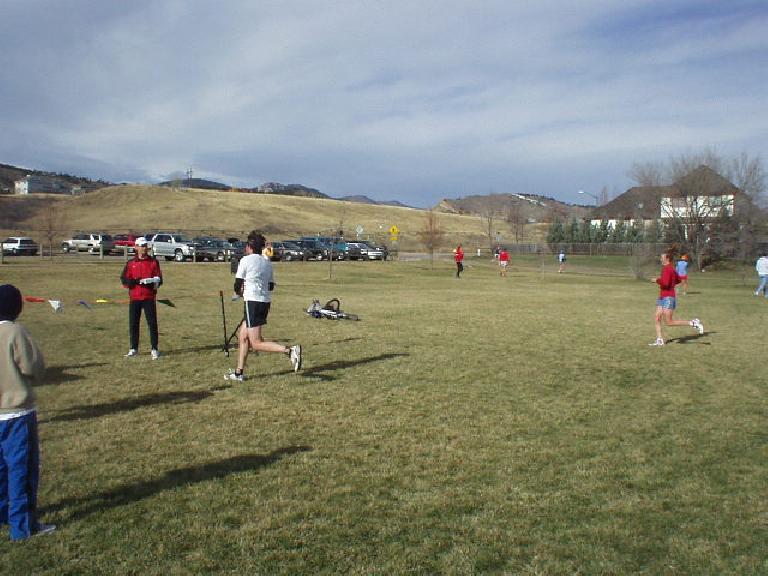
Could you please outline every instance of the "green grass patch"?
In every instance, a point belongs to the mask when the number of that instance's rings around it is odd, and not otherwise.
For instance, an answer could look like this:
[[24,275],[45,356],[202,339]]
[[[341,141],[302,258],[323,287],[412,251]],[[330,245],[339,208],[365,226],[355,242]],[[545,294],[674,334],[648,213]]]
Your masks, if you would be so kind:
[[[466,272],[456,281],[452,263],[336,263],[329,281],[327,263],[276,263],[277,287],[266,333],[270,339],[304,345],[305,368],[294,375],[286,358],[273,354],[250,355],[245,383],[226,383],[222,375],[236,360],[223,356],[219,289],[230,295],[232,279],[227,266],[165,263],[162,297],[172,299],[176,308],[159,306],[161,360],[149,359],[146,326],[142,325],[141,356],[128,360],[127,306],[93,302],[126,298],[118,280],[121,264],[23,261],[0,268],[1,281],[15,283],[28,295],[64,300],[65,311],[55,315],[47,304],[27,304],[21,320],[45,349],[48,380],[38,387],[43,457],[40,506],[59,532],[20,544],[6,542],[7,530],[0,532],[2,574],[759,574],[768,572],[767,523],[765,331],[768,307],[736,271],[691,275],[689,295],[679,299],[677,317],[701,317],[708,332],[703,337],[686,328],[669,329],[670,345],[652,349],[655,286],[634,279],[629,259],[570,258],[566,274],[557,274],[555,258],[517,257],[506,280],[488,260],[468,258]],[[312,299],[341,298],[343,309],[361,316],[361,322],[314,320],[302,312]],[[226,300],[229,332],[240,318],[241,304]]]

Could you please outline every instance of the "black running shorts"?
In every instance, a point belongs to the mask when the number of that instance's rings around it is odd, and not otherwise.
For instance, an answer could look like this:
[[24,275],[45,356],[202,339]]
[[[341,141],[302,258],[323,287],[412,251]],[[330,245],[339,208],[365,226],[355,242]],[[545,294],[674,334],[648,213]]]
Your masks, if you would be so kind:
[[270,302],[250,301],[245,301],[245,322],[247,327],[250,328],[261,326],[267,324],[267,318],[270,308]]

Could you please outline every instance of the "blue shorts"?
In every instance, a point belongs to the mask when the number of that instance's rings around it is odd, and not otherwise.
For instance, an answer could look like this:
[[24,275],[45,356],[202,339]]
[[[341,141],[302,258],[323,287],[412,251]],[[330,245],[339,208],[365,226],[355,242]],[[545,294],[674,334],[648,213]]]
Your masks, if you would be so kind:
[[676,297],[663,297],[657,299],[656,303],[658,307],[660,307],[664,309],[675,310],[676,306]]

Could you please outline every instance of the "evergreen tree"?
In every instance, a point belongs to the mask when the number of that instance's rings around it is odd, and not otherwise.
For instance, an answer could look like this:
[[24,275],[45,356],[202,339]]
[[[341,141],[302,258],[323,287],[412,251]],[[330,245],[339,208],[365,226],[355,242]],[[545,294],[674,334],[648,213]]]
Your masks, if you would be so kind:
[[550,226],[547,237],[547,242],[551,244],[563,242],[565,239],[565,233],[564,228],[562,224],[559,220],[554,220]]

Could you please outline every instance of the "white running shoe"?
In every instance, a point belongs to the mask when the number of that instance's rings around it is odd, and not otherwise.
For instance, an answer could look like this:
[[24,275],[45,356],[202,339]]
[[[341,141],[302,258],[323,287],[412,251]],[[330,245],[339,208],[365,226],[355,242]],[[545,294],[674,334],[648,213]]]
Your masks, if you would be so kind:
[[127,354],[124,355],[125,358],[137,356],[138,353],[137,350],[132,348],[132,349],[129,350]]
[[151,356],[153,360],[157,360],[160,356],[160,354],[158,350],[156,349],[152,349],[151,352]]
[[691,325],[697,329],[699,334],[702,335],[704,334],[704,327],[700,320],[698,318],[694,318],[691,322]]
[[660,338],[657,338],[654,342],[649,344],[649,346],[664,346],[664,340]]
[[234,370],[230,369],[229,373],[224,375],[225,380],[230,381],[234,381],[241,382],[245,381],[246,378],[244,374],[236,374]]
[[290,347],[290,356],[289,354],[290,361],[294,369],[294,372],[298,372],[300,370],[302,362],[302,355],[301,346],[297,344]]

